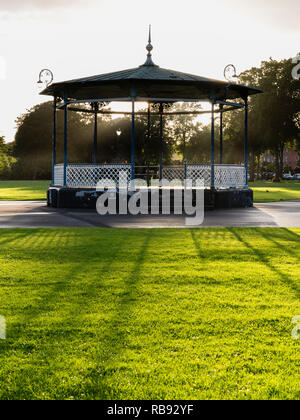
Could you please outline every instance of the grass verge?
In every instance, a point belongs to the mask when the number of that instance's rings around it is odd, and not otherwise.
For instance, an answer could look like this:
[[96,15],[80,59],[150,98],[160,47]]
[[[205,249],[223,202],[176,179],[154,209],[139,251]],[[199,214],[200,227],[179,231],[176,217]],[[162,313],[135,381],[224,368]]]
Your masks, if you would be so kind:
[[250,229],[140,230],[70,229],[0,230],[0,315],[5,316],[7,324],[7,340],[0,340],[0,399],[239,399],[296,399],[300,398],[299,355],[300,340],[294,340],[291,336],[293,316],[300,315],[299,289],[300,267],[300,229]]
[[14,201],[39,200],[46,200],[47,196],[47,190],[51,183],[51,181],[0,181],[0,200]]
[[259,181],[248,185],[252,188],[254,192],[254,202],[259,203],[275,202],[291,200],[300,200],[300,181],[283,181],[279,183],[274,183],[271,181]]

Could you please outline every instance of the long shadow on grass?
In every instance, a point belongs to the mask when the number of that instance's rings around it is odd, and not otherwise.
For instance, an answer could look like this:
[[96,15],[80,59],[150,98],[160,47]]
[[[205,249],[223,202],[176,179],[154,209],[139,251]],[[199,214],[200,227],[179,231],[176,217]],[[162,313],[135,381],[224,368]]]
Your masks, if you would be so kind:
[[[80,318],[82,314],[82,308],[88,307],[89,300],[94,296],[96,296],[100,286],[100,280],[93,284],[85,284],[88,292],[86,297],[82,297],[76,304],[72,305],[72,310],[64,314],[64,319],[49,325],[46,324],[37,330],[37,318],[49,313],[49,319],[51,322],[51,313],[55,317],[60,309],[57,309],[57,305],[61,299],[66,299],[69,289],[71,297],[73,294],[70,288],[77,289],[77,285],[74,280],[80,274],[87,268],[81,264],[76,264],[72,263],[72,268],[67,272],[61,280],[55,282],[52,287],[48,287],[41,300],[32,304],[28,303],[26,307],[22,309],[22,320],[12,325],[9,331],[9,336],[0,348],[0,352],[3,356],[6,353],[10,354],[16,344],[16,349],[23,351],[25,355],[30,351],[38,357],[33,359],[31,366],[28,366],[29,371],[33,370],[37,370],[42,367],[46,371],[50,382],[52,375],[56,376],[57,372],[51,366],[53,361],[62,357],[63,346],[59,346],[57,341],[62,337],[66,342],[66,337],[60,335],[69,329],[71,320],[72,333],[78,334],[78,331],[84,337],[84,331],[82,327]],[[31,377],[33,382],[28,390],[22,382],[24,371],[14,371],[14,382],[20,385],[20,389],[12,391],[12,398],[30,399],[35,397],[34,375]],[[114,261],[110,259],[100,266],[103,272],[108,272],[114,269]],[[26,343],[29,338],[31,342],[37,340],[37,347],[29,348]],[[39,356],[42,351],[45,353],[42,365],[37,366]],[[118,246],[122,248],[127,238],[123,235],[122,240],[118,239]],[[33,336],[30,336],[31,327],[30,323],[33,323]],[[71,394],[76,394],[76,390],[72,389]],[[20,238],[27,235],[21,235],[17,237]],[[37,389],[39,389],[40,384],[37,384]],[[69,285],[71,279],[73,284]]]
[[[20,239],[34,235],[35,233],[33,230],[29,231],[29,230],[25,232],[21,230],[17,232],[16,231],[12,232],[11,232],[7,230],[3,230],[0,235],[0,253],[2,247],[10,243],[20,240]],[[3,235],[5,239],[2,238]]]
[[[275,240],[274,237],[267,233],[267,231],[263,230],[258,230],[258,232],[262,237],[268,241],[273,243],[277,248],[285,253],[287,252],[297,260],[299,260],[299,254],[295,252],[289,248],[285,246],[284,246]],[[297,284],[290,277],[290,276],[281,274],[284,276],[284,280],[295,293],[298,298],[300,297],[300,290]],[[299,244],[300,242],[300,238],[298,238]],[[278,268],[277,271],[279,272]]]
[[[124,289],[116,309],[110,321],[108,321],[106,330],[103,331],[101,347],[99,349],[100,355],[97,360],[106,362],[91,371],[89,376],[94,385],[88,392],[90,396],[92,393],[94,397],[102,399],[111,399],[118,398],[118,390],[113,386],[107,383],[107,379],[111,380],[116,368],[114,363],[117,359],[126,345],[126,340],[130,333],[128,326],[131,322],[132,317],[136,318],[131,311],[138,301],[139,285],[141,281],[140,277],[147,254],[150,242],[153,235],[153,231],[149,230],[145,232],[145,238],[135,262],[127,277],[124,281]],[[98,386],[94,386],[97,382]]]
[[[241,243],[251,251],[257,257],[259,261],[263,263],[272,271],[276,274],[283,283],[293,290],[293,291],[298,299],[300,296],[300,292],[298,287],[291,277],[270,263],[268,259],[265,254],[258,249],[254,247],[245,239],[240,236],[237,232],[237,228],[227,228],[227,230],[231,232],[238,240]],[[266,237],[264,238],[270,240],[270,239]],[[256,232],[260,232],[257,229]]]
[[[78,275],[83,276],[88,275],[88,270],[89,260],[85,261],[75,262],[73,255],[70,260],[66,257],[65,263],[72,263],[72,268],[68,271],[65,274],[61,280],[57,280],[54,284],[44,295],[42,299],[38,301],[38,305],[30,305],[29,309],[24,311],[24,322],[25,322],[49,312],[53,310],[53,304],[57,304],[61,296],[65,297],[65,292],[70,289],[70,296],[72,293],[71,286],[75,291],[77,287],[75,282]],[[92,284],[88,283],[86,285],[87,297],[81,300],[79,299],[77,303],[73,305],[72,311],[67,315],[70,320],[80,316],[81,311],[79,309],[88,305],[88,301],[91,297],[96,295],[98,289],[101,284],[100,279]],[[108,272],[113,270],[114,260],[108,259],[104,264],[101,260],[101,249],[99,249],[99,263],[103,272]],[[122,248],[126,240],[125,234],[120,241],[118,237],[118,246]],[[60,250],[59,241],[59,233],[54,232],[54,235],[58,237],[57,249]],[[92,246],[100,245],[98,243]],[[87,246],[91,246],[91,244],[87,244]],[[92,264],[96,264],[94,260]],[[83,302],[86,298],[87,302]]]
[[[20,308],[19,311],[22,311],[19,322],[14,322],[11,326],[8,319],[8,337],[1,347],[1,354],[8,351],[10,354],[15,342],[18,348],[20,344],[18,342],[26,341],[28,337],[32,340],[38,340],[42,338],[45,339],[43,328],[38,333],[36,330],[37,325],[35,324],[31,326],[31,322],[35,323],[37,318],[49,313],[49,320],[51,320],[51,314],[57,315],[56,311],[52,304],[59,302],[59,296],[69,288],[69,282],[65,279],[74,277],[78,272],[78,265],[69,271],[68,272],[64,280],[62,280],[55,282],[53,287],[51,287],[37,303],[32,303],[28,299],[27,304],[24,308]],[[33,335],[30,337],[30,331],[33,326]],[[57,329],[57,322],[53,328]],[[23,350],[26,352],[26,345]],[[14,314],[18,314],[17,309]],[[50,342],[48,347],[51,347]]]
[[298,234],[291,230],[287,228],[282,228],[280,229],[286,233],[286,234],[290,236],[291,239],[288,240],[293,240],[295,243],[295,241],[300,243],[300,234]]
[[[78,299],[77,303],[72,305],[72,309],[68,313],[68,319],[72,319],[75,323],[77,318],[79,324],[79,320],[82,314],[82,308],[85,308],[89,306],[90,300],[98,296],[99,294],[99,287],[101,287],[101,281],[100,276],[96,279],[98,280],[90,281],[85,285],[85,294]],[[114,271],[114,267],[115,263],[119,263],[117,256],[113,259],[109,258],[103,263],[103,260],[101,263],[101,271],[104,275],[110,272]],[[117,241],[118,248],[121,249],[125,248],[128,243],[126,235],[122,235],[121,240],[119,236]],[[86,271],[86,266],[82,267],[82,262],[81,267],[80,273],[84,272],[87,277],[89,274],[88,267]],[[94,259],[92,262],[94,268],[96,263]],[[112,255],[115,250],[117,254],[117,250],[111,249]],[[89,261],[86,261],[86,265],[89,266]],[[101,252],[98,257],[101,258]]]
[[201,260],[203,259],[203,256],[201,252],[201,248],[199,244],[199,243],[196,238],[195,232],[192,228],[190,231],[190,233],[191,235],[198,255]]
[[[66,292],[69,290],[72,296],[72,288],[76,291],[77,285],[74,281],[78,275],[87,275],[86,265],[88,261],[84,265],[83,261],[76,261],[73,255],[70,261],[67,257],[59,262],[71,263],[71,269],[64,273],[64,277],[54,280],[51,285],[45,281],[45,284],[37,283],[36,287],[41,287],[42,298],[37,301],[37,303],[31,303],[29,298],[25,308],[22,308],[22,325],[25,325],[46,313],[51,317],[51,313],[56,311],[56,306],[59,302],[61,297],[66,298]],[[66,232],[62,231],[64,236],[60,237],[60,231],[54,230],[43,238],[43,242],[45,239],[53,241],[55,240],[56,248],[56,253],[61,253],[61,249],[69,245],[64,243],[62,246],[60,243],[60,239],[65,240],[66,236]],[[29,240],[36,242],[40,238],[36,236],[39,232],[35,230],[31,230],[18,235],[14,235],[10,240],[2,241],[6,243],[16,241],[23,241],[26,237],[26,243],[28,247],[27,236],[34,236]],[[102,271],[107,271],[108,268],[113,269],[113,263],[110,258],[104,265],[101,261],[101,265]],[[79,316],[78,306],[83,306],[83,303],[80,299],[74,308],[74,312]],[[94,289],[87,284],[89,298],[90,298]],[[32,253],[32,249],[29,249],[25,255],[29,259]],[[121,248],[126,239],[124,236],[124,239],[117,243]],[[39,250],[45,248],[45,243],[37,245]],[[34,260],[39,258],[36,256],[32,259],[34,265]],[[24,253],[21,249],[20,254],[22,257]],[[57,264],[57,261],[54,260],[53,264]],[[50,260],[53,253],[53,249],[50,256]],[[16,253],[15,258],[19,255],[19,253]],[[101,256],[101,252],[99,252],[99,259]],[[72,247],[69,252],[72,254]],[[97,287],[99,287],[99,282],[97,282]],[[10,334],[14,335],[13,330]],[[39,233],[45,233],[43,230]],[[92,245],[86,244],[87,247]],[[100,245],[98,243],[94,246]]]

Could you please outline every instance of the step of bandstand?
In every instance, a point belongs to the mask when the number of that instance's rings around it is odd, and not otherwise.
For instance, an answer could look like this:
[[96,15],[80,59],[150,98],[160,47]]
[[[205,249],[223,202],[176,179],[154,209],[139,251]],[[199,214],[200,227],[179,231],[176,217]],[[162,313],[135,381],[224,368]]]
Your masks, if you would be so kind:
[[[49,207],[58,208],[84,208],[95,209],[97,199],[103,192],[96,191],[96,189],[82,188],[69,188],[49,187],[47,195],[47,202]],[[245,208],[253,206],[253,190],[245,188],[243,189],[204,189],[204,201],[206,210],[236,208]],[[174,190],[170,189],[170,211],[174,213]],[[160,213],[162,210],[162,190],[160,190],[159,209]],[[193,205],[196,205],[196,190],[193,190]],[[151,193],[149,190],[149,208],[151,208]],[[119,195],[116,191],[117,209],[118,207]],[[128,193],[128,200],[131,198],[132,194]]]

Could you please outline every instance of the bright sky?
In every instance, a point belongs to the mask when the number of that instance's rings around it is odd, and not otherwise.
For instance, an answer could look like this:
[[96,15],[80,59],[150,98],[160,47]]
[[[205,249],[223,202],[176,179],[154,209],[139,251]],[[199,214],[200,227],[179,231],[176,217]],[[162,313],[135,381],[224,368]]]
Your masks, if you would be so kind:
[[300,50],[299,0],[122,0],[0,0],[0,92],[1,96],[0,135],[5,135],[7,141],[13,140],[15,129],[15,119],[30,107],[47,99],[38,95],[37,83],[39,71],[43,68],[49,68],[54,72],[55,81],[59,81],[135,67],[145,62],[148,24],[152,24],[153,61],[162,67],[222,79],[224,66],[230,63],[235,64],[239,72],[258,64],[271,56],[276,59],[295,57]]

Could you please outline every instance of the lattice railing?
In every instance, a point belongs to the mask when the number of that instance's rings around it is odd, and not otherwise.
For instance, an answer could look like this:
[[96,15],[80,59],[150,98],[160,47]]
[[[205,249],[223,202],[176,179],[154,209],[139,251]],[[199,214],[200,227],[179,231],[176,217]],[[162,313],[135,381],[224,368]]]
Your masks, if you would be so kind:
[[[108,179],[114,181],[118,186],[119,181],[128,183],[131,178],[131,165],[125,164],[94,165],[82,164],[67,164],[67,187],[72,188],[95,188],[100,180]],[[56,186],[63,186],[63,165],[56,165],[54,181]]]
[[64,166],[62,165],[56,165],[54,169],[54,178],[53,182],[55,186],[63,186],[64,184]]
[[[211,164],[187,164],[185,168],[185,166],[164,167],[163,172],[163,177],[170,181],[177,179],[183,180],[186,173],[186,179],[190,179],[194,181],[198,179],[203,179],[206,187],[211,187]],[[245,166],[241,165],[214,165],[215,177],[215,187],[219,188],[240,187],[244,187],[246,184]]]
[[198,165],[193,165],[188,164],[187,166],[186,175],[187,173],[186,178],[195,181],[198,179],[203,179],[205,187],[209,187],[211,184],[211,165],[206,164]]
[[173,166],[171,167],[163,167],[163,179],[165,179],[169,181],[178,180],[183,180],[184,178],[184,166]]
[[[82,164],[69,164],[67,167],[67,187],[74,188],[80,187],[91,188],[95,188],[100,180],[106,179],[113,180],[118,186],[120,174],[122,183],[129,182],[131,178],[131,165],[125,164],[94,165]],[[204,180],[205,187],[211,187],[211,164],[188,164],[185,166],[163,167],[163,178],[169,181],[178,180],[183,181],[186,174],[186,179],[191,179],[195,181],[198,179]],[[241,165],[214,165],[215,175],[215,188],[244,187],[246,184],[246,180],[245,167]],[[56,165],[54,173],[54,186],[63,186],[64,182],[64,170],[63,165]]]
[[244,187],[246,184],[246,177],[245,166],[239,165],[215,165],[215,186],[220,188],[225,187]]

